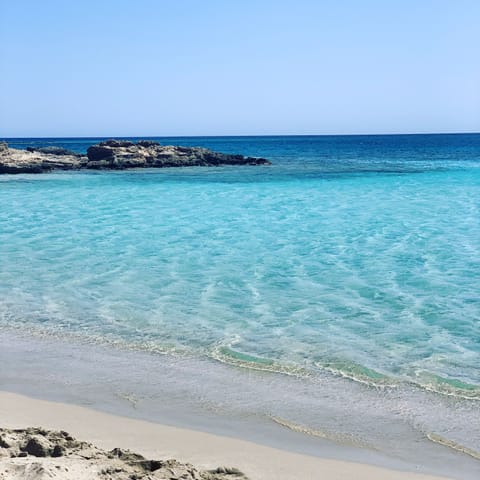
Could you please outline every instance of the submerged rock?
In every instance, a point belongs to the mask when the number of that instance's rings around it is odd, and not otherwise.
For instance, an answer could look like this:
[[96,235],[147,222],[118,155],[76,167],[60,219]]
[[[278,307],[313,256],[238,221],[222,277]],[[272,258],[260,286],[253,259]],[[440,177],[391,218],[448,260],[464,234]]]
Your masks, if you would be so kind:
[[86,156],[58,147],[29,147],[25,150],[9,148],[6,143],[0,143],[0,173],[40,173],[57,169],[67,170],[80,169],[111,169],[176,167],[195,166],[248,165],[270,165],[269,161],[263,158],[247,157],[242,155],[222,153],[199,147],[164,146],[155,141],[143,140],[136,143],[126,140],[116,140],[112,139],[99,143],[88,148]]

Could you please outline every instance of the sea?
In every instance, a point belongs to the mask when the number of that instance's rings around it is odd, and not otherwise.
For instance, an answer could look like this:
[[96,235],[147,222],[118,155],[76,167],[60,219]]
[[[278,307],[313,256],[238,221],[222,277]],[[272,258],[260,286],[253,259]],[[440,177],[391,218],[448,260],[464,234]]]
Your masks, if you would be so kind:
[[[187,418],[224,418],[244,425],[247,438],[256,423],[263,425],[262,442],[278,443],[279,431],[290,431],[292,446],[305,444],[309,454],[316,448],[311,438],[377,453],[430,470],[440,467],[459,478],[474,478],[480,463],[480,134],[196,137],[140,137],[165,144],[207,147],[216,151],[268,158],[273,165],[60,172],[0,176],[0,330],[2,338],[0,389],[25,389],[39,379],[81,403],[100,404],[99,397],[123,398],[140,416],[178,424],[172,404]],[[59,146],[83,153],[102,138],[5,138],[11,147]],[[229,434],[225,421],[216,429]],[[14,357],[21,350],[31,356]]]

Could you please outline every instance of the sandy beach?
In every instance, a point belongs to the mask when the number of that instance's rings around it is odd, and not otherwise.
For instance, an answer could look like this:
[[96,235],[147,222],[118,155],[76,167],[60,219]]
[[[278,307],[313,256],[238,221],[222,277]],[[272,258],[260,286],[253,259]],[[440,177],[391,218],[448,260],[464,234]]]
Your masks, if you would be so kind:
[[[265,374],[192,360],[152,355],[44,338],[28,337],[3,332],[0,336],[2,369],[0,397],[0,429],[40,428],[56,432],[65,431],[78,441],[87,441],[102,450],[94,469],[103,469],[109,451],[116,448],[127,449],[152,460],[174,459],[192,464],[199,471],[207,472],[221,467],[236,468],[251,479],[382,478],[450,478],[460,480],[475,480],[479,465],[477,460],[454,450],[424,439],[406,439],[393,450],[380,450],[348,444],[287,427],[258,415],[234,413],[230,410],[206,408],[205,396],[208,391],[215,393],[220,385],[231,390],[236,382],[240,386],[250,385],[248,396],[259,395],[250,382],[267,378]],[[4,450],[2,465],[37,463],[39,458],[23,457],[7,460],[11,453]],[[271,376],[269,381],[271,398],[281,404],[281,390],[274,392],[275,380],[289,380]],[[395,442],[393,423],[389,428],[373,417],[371,421]],[[194,376],[196,385],[202,385],[203,391],[197,390],[196,401],[188,389]],[[65,462],[65,458],[39,459],[44,463]],[[29,439],[25,437],[16,441],[22,449]],[[148,383],[148,372],[155,372],[155,382]],[[338,416],[335,422],[346,422],[347,418]],[[77,452],[67,460],[76,462]],[[406,452],[405,460],[401,461],[400,452]]]
[[[108,450],[115,448],[127,449],[140,454],[147,458],[164,460],[174,458],[179,461],[190,463],[203,470],[213,470],[224,466],[237,468],[252,480],[328,479],[335,480],[355,478],[362,479],[395,480],[448,478],[392,470],[363,464],[326,459],[293,453],[260,445],[255,443],[186,429],[172,427],[103,413],[83,407],[34,399],[22,395],[6,392],[0,392],[0,425],[4,428],[18,429],[32,427],[40,427],[51,430],[66,431],[79,440],[90,442],[101,449]],[[30,455],[26,457],[13,459],[0,458],[0,479],[14,478],[5,474],[5,470],[8,465],[42,462],[59,465],[67,461],[68,457],[53,459],[41,459]],[[52,471],[56,476],[47,478],[67,478],[60,468],[53,467]],[[86,470],[79,479],[97,478],[92,475],[92,470]],[[74,461],[80,463],[85,460],[79,458]],[[29,478],[43,478],[39,475]],[[84,471],[79,466],[77,472]]]
[[480,69],[478,61],[480,2],[375,2],[298,0],[294,2],[140,1],[86,0],[79,2],[0,1],[0,230],[0,480],[480,480]]

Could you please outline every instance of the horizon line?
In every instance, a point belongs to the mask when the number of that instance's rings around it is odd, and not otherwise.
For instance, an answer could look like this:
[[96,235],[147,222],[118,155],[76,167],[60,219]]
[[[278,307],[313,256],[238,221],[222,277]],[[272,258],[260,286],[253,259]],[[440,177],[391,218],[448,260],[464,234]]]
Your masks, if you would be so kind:
[[399,133],[352,133],[344,134],[340,133],[324,134],[251,134],[227,135],[163,135],[124,135],[68,136],[24,136],[20,137],[10,136],[0,136],[1,140],[41,139],[102,139],[106,138],[110,139],[147,138],[226,138],[231,137],[235,138],[256,137],[342,137],[388,136],[410,136],[433,135],[479,135],[480,131],[466,131],[462,132],[421,132]]

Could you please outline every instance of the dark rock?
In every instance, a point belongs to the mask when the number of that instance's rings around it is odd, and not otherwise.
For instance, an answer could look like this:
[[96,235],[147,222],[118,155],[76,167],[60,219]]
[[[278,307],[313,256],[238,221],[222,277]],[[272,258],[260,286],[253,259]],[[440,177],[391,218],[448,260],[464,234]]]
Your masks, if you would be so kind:
[[54,155],[65,156],[63,155],[76,156],[81,156],[75,152],[72,151],[64,148],[52,146],[48,146],[46,147],[27,147],[26,150],[30,152],[37,152]]
[[42,436],[34,436],[29,438],[26,444],[21,450],[25,452],[36,457],[47,457],[50,453],[50,445],[48,441]]
[[87,156],[89,161],[101,161],[99,160],[113,161],[114,155],[112,148],[108,148],[108,147],[101,144],[92,146],[87,149]]
[[88,161],[85,168],[100,169],[152,168],[191,166],[249,165],[264,165],[271,163],[267,160],[262,158],[246,157],[239,155],[221,153],[198,147],[162,146],[156,142],[144,141],[137,143],[110,140],[90,147],[87,151]]
[[52,457],[60,457],[65,455],[66,451],[65,447],[62,446],[58,444],[54,446],[54,447],[51,454]]
[[63,170],[84,169],[116,169],[139,168],[154,168],[200,166],[243,165],[270,165],[269,161],[263,158],[247,157],[242,155],[222,153],[199,147],[165,146],[161,145],[157,142],[146,140],[135,143],[125,140],[108,140],[88,148],[86,157],[62,148],[54,147],[35,148],[31,147],[26,150],[11,149],[3,143],[0,149],[0,173],[39,173],[57,169]]
[[133,142],[125,140],[121,140],[109,139],[109,140],[101,142],[97,145],[101,146],[105,146],[114,148],[135,146],[133,145],[135,145]]
[[118,458],[124,461],[131,462],[137,462],[145,460],[145,459],[142,455],[131,452],[129,450],[125,450],[118,448],[113,448],[109,453],[109,455],[113,458]]
[[155,141],[147,140],[141,140],[137,142],[138,147],[139,146],[146,147],[156,146],[160,146],[160,143]]
[[10,446],[6,440],[1,436],[0,437],[0,448],[10,448]]
[[25,173],[38,173],[47,172],[55,169],[70,170],[82,167],[86,163],[87,158],[64,149],[57,149],[57,147],[45,147],[45,150],[31,148],[28,150],[23,150],[11,148],[5,148],[4,145],[0,149],[0,173],[14,174]]
[[164,462],[155,460],[145,460],[138,462],[138,465],[142,467],[145,471],[149,472],[153,472],[157,470],[158,470],[164,466]]
[[233,467],[219,467],[213,470],[210,470],[210,473],[217,474],[222,474],[235,475],[239,476],[244,474],[238,469]]
[[0,164],[0,174],[9,174],[32,173],[42,173],[50,171],[53,168],[49,167],[45,167],[41,165],[16,166],[4,165]]
[[60,430],[60,435],[64,437],[66,441],[72,441],[75,439],[67,432],[62,430],[61,432]]

